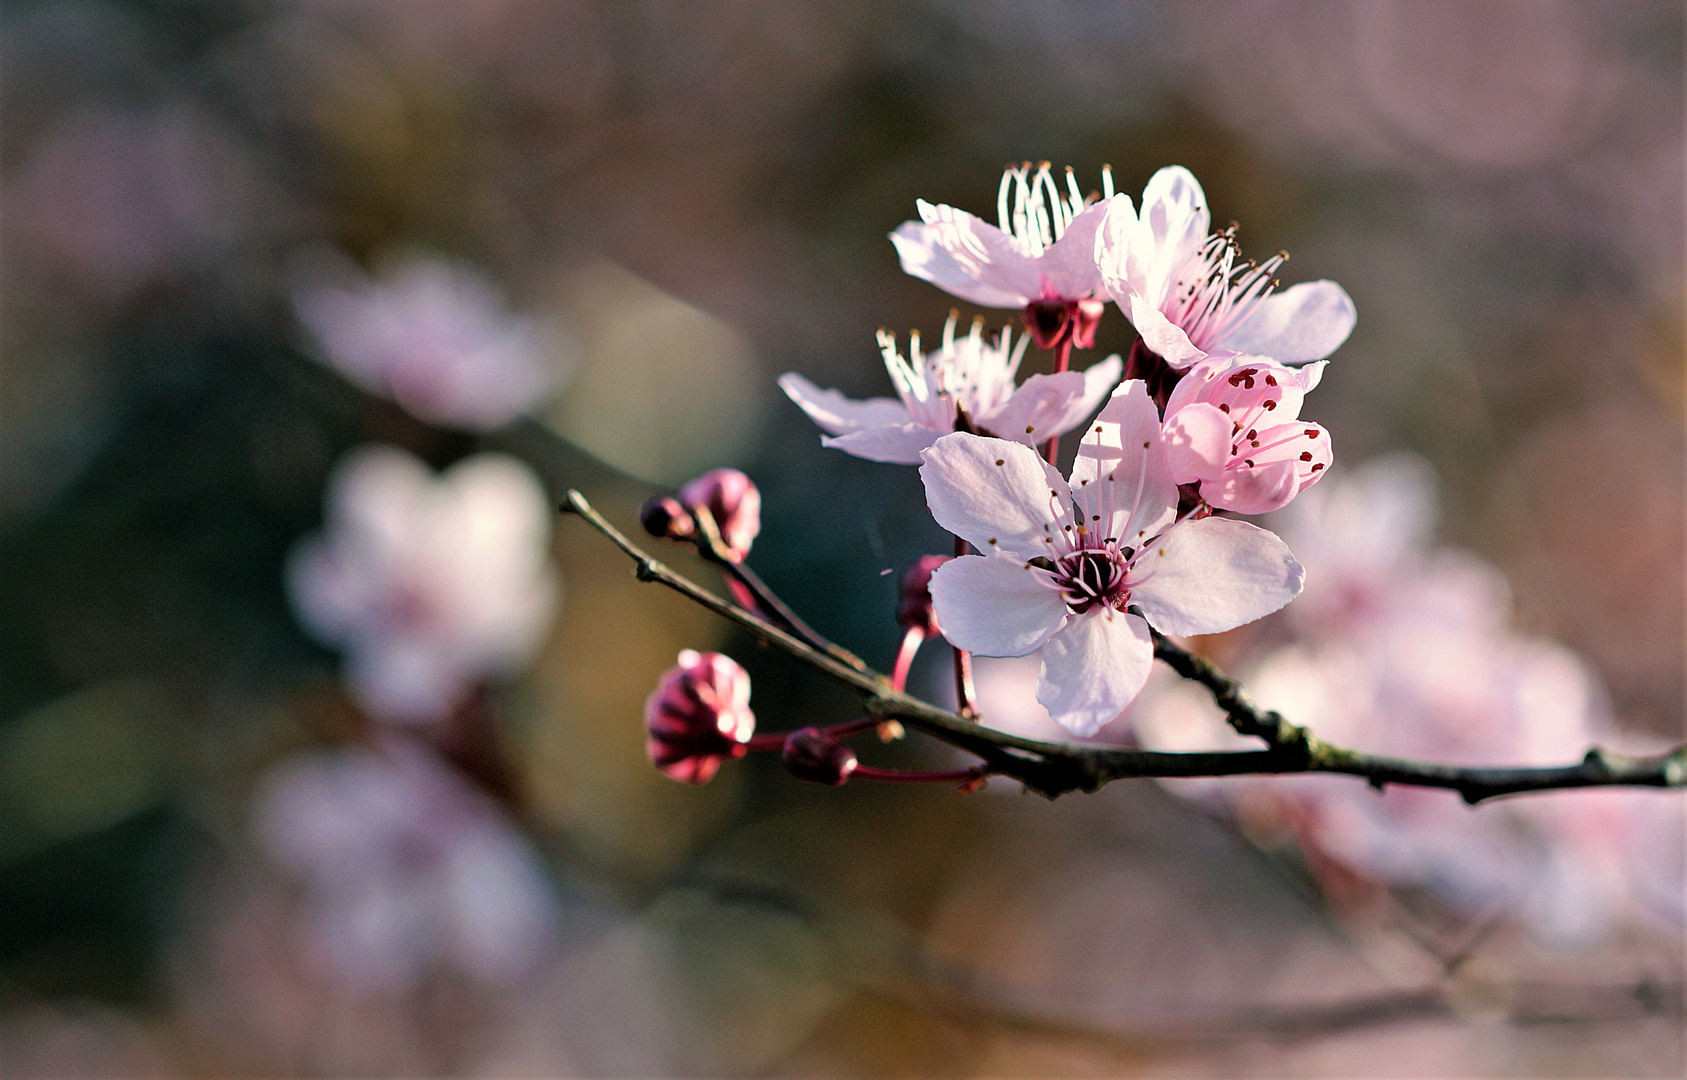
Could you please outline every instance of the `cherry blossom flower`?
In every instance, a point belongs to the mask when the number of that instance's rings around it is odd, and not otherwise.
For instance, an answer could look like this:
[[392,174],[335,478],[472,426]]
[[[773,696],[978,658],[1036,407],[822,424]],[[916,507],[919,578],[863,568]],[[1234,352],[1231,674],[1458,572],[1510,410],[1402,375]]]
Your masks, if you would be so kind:
[[755,718],[749,707],[750,676],[741,666],[724,654],[682,650],[678,656],[678,665],[665,671],[645,705],[648,757],[667,777],[699,786],[711,780],[725,761],[742,757],[755,730]]
[[1217,517],[1173,523],[1178,498],[1161,441],[1159,416],[1141,381],[1130,380],[1117,389],[1081,443],[1069,482],[1023,444],[960,433],[943,437],[921,456],[928,503],[938,522],[985,554],[959,557],[937,569],[930,583],[940,625],[954,646],[988,656],[1017,656],[1044,650],[1037,697],[1057,722],[1075,734],[1088,736],[1118,714],[1134,698],[1148,677],[1154,655],[1148,626],[1179,635],[1214,633],[1251,621],[1283,606],[1301,589],[1302,569],[1278,538],[1249,524]]
[[296,546],[288,563],[288,582],[296,611],[308,631],[325,643],[345,650],[350,692],[373,718],[393,723],[425,723],[447,717],[481,678],[514,671],[538,645],[554,609],[560,585],[548,565],[550,510],[541,485],[527,467],[509,456],[483,454],[464,460],[437,479],[421,461],[394,447],[366,446],[349,452],[329,478],[326,529]]
[[1079,190],[1072,169],[1066,169],[1066,193],[1062,193],[1045,161],[1033,173],[1030,164],[1005,170],[998,196],[999,229],[956,207],[917,201],[921,222],[907,221],[890,234],[906,273],[932,283],[959,298],[984,307],[1021,309],[1025,324],[1042,348],[1050,348],[1070,332],[1073,345],[1091,348],[1103,302],[1092,297],[1102,281],[1093,256],[1097,229],[1114,198],[1110,171],[1103,170],[1104,195],[1099,201],[1089,203]]
[[895,337],[881,330],[879,340],[887,368],[900,400],[879,397],[855,402],[835,390],[821,390],[802,376],[787,372],[778,382],[787,395],[828,434],[821,443],[869,460],[917,465],[921,452],[962,423],[971,430],[1031,445],[1079,427],[1117,383],[1123,368],[1119,356],[1111,356],[1085,371],[1033,375],[1017,386],[1014,382],[1028,339],[1022,336],[1016,344],[1007,326],[993,342],[984,339],[982,319],[974,322],[971,334],[957,340],[954,333],[956,316],[950,315],[939,351],[923,353],[918,332],[911,334],[907,359],[900,352]]
[[1198,484],[1201,496],[1214,507],[1244,514],[1257,514],[1279,509],[1317,480],[1332,460],[1329,433],[1318,424],[1297,420],[1305,394],[1318,384],[1325,361],[1291,369],[1261,356],[1212,356],[1195,363],[1172,390],[1165,408],[1165,435],[1174,482]]
[[1187,169],[1176,166],[1160,169],[1144,188],[1140,214],[1126,196],[1108,200],[1106,216],[1096,233],[1094,256],[1104,291],[1126,312],[1146,346],[1176,370],[1219,350],[1265,356],[1290,365],[1326,358],[1348,338],[1356,318],[1352,301],[1338,285],[1326,280],[1299,284],[1276,294],[1274,275],[1288,256],[1281,252],[1262,263],[1239,263],[1233,229],[1209,235],[1210,213],[1200,185]]
[[259,784],[252,816],[261,847],[305,884],[305,921],[311,958],[360,992],[393,991],[410,987],[430,969],[444,965],[490,984],[510,984],[529,974],[543,959],[557,931],[554,891],[532,848],[489,801],[420,747],[390,736],[371,749],[320,751],[295,757],[273,770]]
[[321,358],[366,392],[392,399],[423,421],[478,430],[495,430],[543,402],[556,388],[563,373],[558,335],[512,313],[495,285],[469,266],[434,257],[408,256],[373,280],[343,259],[323,259],[294,292],[293,301],[298,317],[315,340]]

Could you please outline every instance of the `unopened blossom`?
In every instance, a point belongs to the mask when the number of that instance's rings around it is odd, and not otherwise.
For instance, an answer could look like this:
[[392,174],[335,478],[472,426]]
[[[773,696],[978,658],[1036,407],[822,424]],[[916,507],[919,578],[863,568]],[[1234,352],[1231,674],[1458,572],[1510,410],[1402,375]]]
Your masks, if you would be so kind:
[[1202,498],[1215,507],[1245,514],[1260,514],[1281,508],[1318,479],[1333,460],[1329,435],[1322,426],[1297,419],[1305,394],[1317,385],[1326,362],[1320,361],[1292,369],[1260,356],[1211,356],[1194,364],[1171,391],[1165,410],[1165,435],[1173,480],[1180,484],[1197,484]]
[[289,759],[262,779],[255,798],[254,828],[262,849],[303,883],[308,956],[360,992],[410,989],[429,972],[444,966],[490,984],[509,984],[532,972],[544,959],[557,931],[555,893],[533,849],[491,802],[428,752],[403,740],[388,737],[372,748],[312,752]]
[[1092,203],[1080,192],[1071,169],[1066,170],[1066,190],[1062,192],[1045,161],[1033,171],[1029,164],[1005,170],[998,196],[999,228],[952,206],[917,201],[921,222],[907,221],[890,235],[905,271],[960,298],[984,307],[1020,309],[1025,323],[1041,347],[1050,347],[1069,333],[1076,347],[1091,347],[1103,304],[1094,295],[1102,282],[1094,258],[1094,241],[1103,215],[1114,200],[1110,173],[1104,170],[1104,196]]
[[792,775],[804,781],[831,786],[839,786],[847,782],[860,765],[856,756],[848,746],[819,728],[806,727],[791,733],[786,739],[781,751],[781,762]]
[[1202,187],[1188,170],[1177,166],[1160,169],[1144,188],[1140,212],[1123,196],[1108,201],[1106,217],[1096,234],[1094,256],[1104,290],[1127,314],[1146,346],[1174,369],[1184,369],[1210,353],[1224,351],[1266,356],[1290,365],[1326,358],[1347,339],[1357,318],[1351,300],[1337,284],[1326,280],[1299,284],[1277,294],[1275,275],[1287,256],[1281,252],[1262,263],[1240,262],[1232,230],[1210,235],[1210,214]]
[[460,462],[437,478],[424,463],[399,448],[369,445],[352,451],[337,465],[327,487],[325,529],[297,545],[289,558],[287,579],[294,607],[305,627],[319,640],[344,651],[348,689],[373,718],[394,723],[425,723],[449,716],[479,681],[518,670],[540,643],[558,599],[559,583],[548,563],[551,509],[541,485],[526,465],[504,455],[480,454]]
[[705,508],[713,519],[728,556],[735,563],[748,557],[753,541],[761,529],[760,511],[761,501],[759,490],[747,475],[737,469],[719,468],[708,472],[684,484],[678,494],[678,502],[685,509],[694,513]]
[[1216,517],[1173,523],[1178,494],[1167,464],[1158,414],[1141,381],[1129,380],[1117,390],[1082,440],[1069,482],[1024,445],[961,433],[943,437],[925,454],[921,474],[936,521],[985,554],[959,557],[935,571],[930,587],[945,636],[957,647],[988,656],[1017,656],[1044,650],[1037,699],[1061,725],[1078,736],[1095,732],[1130,703],[1148,678],[1153,656],[1149,626],[1177,635],[1216,633],[1251,621],[1282,607],[1300,591],[1303,571],[1283,543],[1268,532],[1238,521]]
[[926,555],[915,560],[905,568],[899,580],[899,598],[896,618],[902,629],[917,631],[924,636],[931,637],[941,633],[937,620],[930,590],[931,577],[938,568],[952,560],[950,556]]
[[701,785],[711,780],[725,761],[744,756],[756,724],[749,703],[751,686],[749,674],[731,658],[719,653],[685,650],[679,653],[677,666],[665,671],[645,705],[648,757],[666,775],[679,781]]
[[899,399],[875,398],[854,402],[835,390],[821,390],[802,376],[788,372],[779,381],[786,394],[828,434],[821,443],[869,460],[917,465],[922,451],[946,434],[962,429],[1033,445],[1081,426],[1118,381],[1123,365],[1114,355],[1084,371],[1033,375],[1017,386],[1015,380],[1028,338],[1022,337],[1015,343],[1007,326],[994,340],[985,339],[982,320],[975,321],[969,335],[955,338],[956,316],[950,315],[939,350],[924,353],[918,332],[911,334],[907,358],[902,355],[894,335],[879,331],[880,348]]
[[322,359],[368,393],[390,398],[424,421],[479,430],[497,429],[544,402],[564,374],[556,335],[513,313],[496,285],[468,265],[433,257],[410,255],[373,279],[341,259],[316,267],[293,292],[294,307]]

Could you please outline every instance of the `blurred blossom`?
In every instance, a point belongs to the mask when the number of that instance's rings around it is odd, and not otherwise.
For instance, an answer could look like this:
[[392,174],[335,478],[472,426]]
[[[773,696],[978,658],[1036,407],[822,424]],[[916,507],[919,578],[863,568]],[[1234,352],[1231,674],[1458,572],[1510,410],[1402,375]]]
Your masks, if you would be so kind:
[[[1304,495],[1280,521],[1307,567],[1307,589],[1290,614],[1300,640],[1255,660],[1245,679],[1257,700],[1335,743],[1372,753],[1469,765],[1573,764],[1595,743],[1612,741],[1608,706],[1596,676],[1574,652],[1551,642],[1519,635],[1509,627],[1509,598],[1499,573],[1469,553],[1428,547],[1435,501],[1429,468],[1413,457],[1377,460]],[[1185,792],[1229,801],[1246,817],[1292,830],[1317,866],[1330,866],[1380,884],[1424,888],[1472,916],[1512,910],[1543,936],[1568,943],[1600,936],[1646,886],[1622,852],[1657,843],[1649,835],[1669,825],[1628,808],[1648,793],[1572,793],[1467,807],[1454,792],[1391,786],[1381,793],[1342,777],[1300,777],[1180,784]],[[1134,726],[1144,745],[1166,749],[1231,749],[1245,745],[1197,690],[1180,688],[1139,709]]]
[[726,760],[742,757],[755,730],[755,717],[749,706],[751,687],[749,674],[735,661],[719,652],[700,653],[690,649],[679,652],[678,665],[664,672],[645,705],[648,757],[667,776],[686,783],[703,784],[711,780]]
[[119,1078],[161,1077],[175,1074],[140,1020],[108,1006],[85,1001],[29,1004],[0,1015],[0,1066],[10,1078],[42,1077]]
[[300,319],[313,336],[322,358],[367,392],[391,398],[424,421],[481,430],[496,429],[543,403],[557,386],[567,366],[566,349],[554,329],[543,332],[537,323],[514,315],[496,286],[472,267],[434,257],[411,254],[393,261],[374,279],[334,256],[306,259],[292,300]]
[[348,685],[359,704],[377,719],[398,723],[426,723],[449,715],[479,680],[519,669],[541,642],[561,588],[548,562],[551,511],[543,489],[529,468],[512,458],[486,453],[461,461],[437,479],[423,463],[398,448],[371,445],[353,450],[337,465],[327,487],[325,531],[298,543],[288,562],[288,582],[297,614],[313,636],[346,652]]
[[556,897],[536,853],[490,803],[427,752],[401,739],[387,738],[373,748],[313,752],[288,761],[263,778],[255,798],[254,827],[264,849],[304,883],[309,946],[314,960],[354,989],[367,992],[404,990],[433,969],[446,966],[489,984],[511,984],[538,969],[556,936]]

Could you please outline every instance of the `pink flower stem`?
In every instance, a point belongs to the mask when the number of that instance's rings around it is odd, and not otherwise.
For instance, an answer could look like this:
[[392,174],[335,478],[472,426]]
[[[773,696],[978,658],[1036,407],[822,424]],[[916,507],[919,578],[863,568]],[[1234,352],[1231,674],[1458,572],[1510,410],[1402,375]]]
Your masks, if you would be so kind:
[[989,770],[983,766],[976,766],[964,769],[933,771],[908,771],[883,769],[859,765],[850,774],[851,779],[859,779],[905,783],[963,783],[979,779],[988,774]]
[[[1068,369],[1073,342],[1073,336],[1069,325],[1067,331],[1054,346],[1054,374],[1064,373]],[[1048,440],[1044,449],[1044,456],[1051,465],[1057,464],[1060,439],[1058,434]]]
[[[954,674],[957,702],[957,710],[961,715],[974,719],[978,717],[970,653],[957,647],[953,647]],[[969,554],[969,544],[958,535],[955,539],[955,553],[957,557]]]
[[891,680],[892,687],[899,692],[905,689],[906,680],[913,661],[926,636],[924,630],[918,627],[912,627],[907,630],[902,641],[895,659]]
[[[822,733],[834,739],[842,740],[865,731],[877,728],[884,722],[878,718],[863,717],[843,722],[817,729]],[[744,745],[748,753],[781,751],[791,731],[782,731],[755,735]]]

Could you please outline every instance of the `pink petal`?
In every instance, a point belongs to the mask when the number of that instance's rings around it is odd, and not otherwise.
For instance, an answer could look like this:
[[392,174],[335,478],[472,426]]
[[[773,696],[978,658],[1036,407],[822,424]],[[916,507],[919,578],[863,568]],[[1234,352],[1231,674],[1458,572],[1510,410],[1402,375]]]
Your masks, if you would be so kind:
[[1078,737],[1091,735],[1114,718],[1133,701],[1146,682],[1152,666],[1153,649],[1147,625],[1140,618],[1102,605],[1074,617],[1045,644],[1037,699],[1057,722]]
[[1211,404],[1194,403],[1170,415],[1164,424],[1164,436],[1169,466],[1173,480],[1178,484],[1215,479],[1221,476],[1230,456],[1232,424],[1227,415]]
[[946,206],[920,203],[920,211],[926,223],[906,222],[889,236],[897,250],[905,272],[929,282],[962,299],[985,307],[1017,308],[1036,298],[1041,287],[1035,259],[1025,252],[1014,238],[968,213]]
[[1167,634],[1190,635],[1217,633],[1255,620],[1284,606],[1301,591],[1305,572],[1279,537],[1246,523],[1217,516],[1178,524],[1150,542],[1135,558],[1127,582],[1132,598],[1154,627]]
[[1179,165],[1158,170],[1144,188],[1136,228],[1132,234],[1127,259],[1127,271],[1138,293],[1157,305],[1166,298],[1170,288],[1176,284],[1175,276],[1204,243],[1210,230],[1210,215],[1201,185],[1188,170]]
[[1213,507],[1247,515],[1265,514],[1281,508],[1289,503],[1302,487],[1294,463],[1290,461],[1258,462],[1255,466],[1236,466],[1225,470],[1215,479],[1202,480],[1201,494]]
[[1223,347],[1237,352],[1259,354],[1286,364],[1295,364],[1324,359],[1346,341],[1356,322],[1356,312],[1352,301],[1340,286],[1328,279],[1300,284],[1266,298],[1250,317],[1222,340]]
[[798,373],[786,373],[779,378],[778,385],[818,426],[831,435],[840,435],[869,428],[909,422],[908,409],[896,399],[881,397],[858,400],[850,399],[835,389],[821,389]]
[[957,647],[988,656],[1023,656],[1042,646],[1065,622],[1066,606],[1058,592],[1039,581],[1037,573],[1018,560],[1004,555],[968,556],[947,561],[934,572],[929,587],[944,636]]
[[1166,460],[1157,411],[1141,380],[1130,380],[1120,385],[1086,432],[1072,469],[1072,484],[1083,525],[1092,532],[1130,546],[1143,536],[1153,536],[1172,522],[1178,497]]
[[926,489],[928,505],[938,524],[987,553],[1001,552],[1026,558],[1052,554],[1064,506],[1070,505],[1071,495],[1066,481],[1035,452],[1022,444],[963,433],[944,435],[923,453],[920,475]]
[[1130,303],[1130,319],[1145,345],[1175,369],[1185,369],[1206,355],[1192,343],[1184,330],[1173,323],[1154,305],[1139,295],[1132,295]]
[[931,446],[941,433],[917,424],[905,423],[856,431],[837,437],[821,437],[823,446],[842,450],[854,456],[873,461],[901,464],[920,464],[921,452]]
[[1051,293],[1063,299],[1076,299],[1088,296],[1100,286],[1101,278],[1095,259],[1096,235],[1110,204],[1104,200],[1090,205],[1075,216],[1062,235],[1037,261],[1036,268],[1041,276],[1044,295]]
[[1056,374],[1037,374],[1026,378],[1002,406],[979,420],[980,427],[993,435],[1032,446],[1069,429],[1056,426],[1070,413],[1074,404],[1082,399],[1084,391],[1084,377],[1081,373],[1070,371]]

